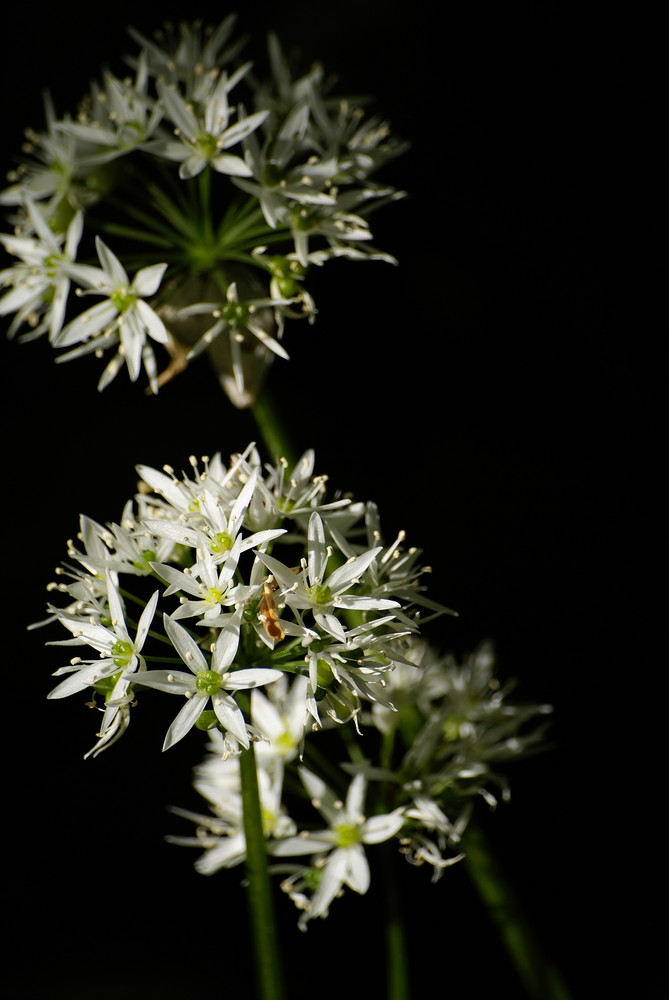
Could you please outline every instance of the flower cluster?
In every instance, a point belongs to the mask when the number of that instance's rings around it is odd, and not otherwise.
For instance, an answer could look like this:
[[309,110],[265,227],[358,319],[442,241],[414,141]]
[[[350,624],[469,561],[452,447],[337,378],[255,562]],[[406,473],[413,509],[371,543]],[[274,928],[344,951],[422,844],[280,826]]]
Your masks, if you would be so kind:
[[[298,925],[305,930],[310,920],[327,916],[332,902],[347,888],[364,895],[371,884],[374,845],[393,845],[412,865],[431,865],[433,882],[464,855],[462,843],[477,797],[491,807],[509,797],[507,782],[495,769],[499,763],[528,754],[543,738],[543,726],[536,719],[551,712],[551,706],[511,702],[509,685],[502,687],[495,675],[493,649],[485,642],[460,664],[452,655],[439,655],[427,641],[413,634],[398,641],[403,653],[387,675],[386,703],[371,701],[363,712],[364,742],[351,733],[333,746],[341,730],[319,729],[304,740],[304,702],[308,679],[299,675],[251,693],[252,716],[265,737],[255,745],[265,841],[272,871],[299,911]],[[172,812],[196,824],[195,834],[168,836],[170,842],[199,849],[195,870],[206,875],[241,864],[245,857],[239,758],[227,754],[222,734],[213,731],[204,759],[194,770],[194,788],[206,801],[210,811],[201,813],[174,807]]]
[[[45,334],[62,360],[113,352],[97,384],[102,390],[125,364],[133,382],[144,369],[153,392],[205,349],[231,399],[238,406],[250,405],[271,359],[288,356],[282,341],[286,318],[316,319],[316,304],[305,283],[310,270],[338,258],[395,260],[372,246],[369,212],[404,193],[377,181],[374,174],[405,147],[392,136],[385,121],[362,110],[359,103],[330,93],[330,83],[319,65],[295,77],[274,34],[268,40],[269,68],[265,79],[241,55],[242,43],[234,39],[235,15],[230,15],[215,28],[184,24],[151,40],[131,31],[140,49],[125,59],[131,75],[118,77],[108,70],[83,98],[75,115],[58,116],[48,97],[44,131],[27,131],[24,160],[17,165],[1,198],[15,231],[0,236],[4,249],[17,261],[0,272],[6,290],[0,298],[0,315],[12,317],[9,333],[29,340]],[[97,303],[79,312],[77,298],[96,295]],[[166,365],[159,371],[156,344],[166,351]]]
[[[326,477],[314,475],[314,453],[308,450],[291,470],[284,461],[264,467],[254,444],[225,464],[218,454],[199,463],[193,458],[191,473],[177,478],[173,471],[139,466],[138,494],[126,504],[119,523],[100,524],[82,515],[78,539],[69,542],[69,557],[52,588],[66,597],[64,606],[49,605],[48,622],[59,621],[71,635],[55,645],[93,648],[98,658],[76,656],[56,673],[64,676],[49,697],[60,698],[85,690],[102,700],[103,718],[95,754],[124,732],[140,691],[153,689],[181,696],[184,702],[165,738],[166,749],[194,727],[221,729],[229,754],[265,735],[241,710],[233,693],[273,683],[286,673],[304,677],[302,729],[358,720],[364,705],[374,703],[392,710],[387,677],[405,659],[397,640],[417,630],[425,596],[411,559],[404,567],[400,544],[385,545],[376,532],[375,544],[367,545],[365,516],[368,505],[340,496],[326,497]],[[142,609],[137,622],[130,619],[132,605]],[[394,575],[383,567],[394,560]]]
[[[195,728],[210,734],[206,760],[196,771],[195,786],[212,807],[209,815],[176,810],[197,823],[197,835],[171,839],[204,848],[195,866],[206,874],[245,860],[239,755],[254,745],[267,849],[283,887],[300,909],[300,927],[324,915],[345,886],[364,894],[370,884],[368,846],[392,840],[413,864],[431,864],[436,878],[459,857],[458,847],[476,797],[492,805],[508,791],[496,763],[528,752],[541,737],[541,727],[527,727],[547,706],[511,704],[494,676],[492,651],[485,644],[461,665],[448,656],[437,656],[420,631],[424,622],[449,610],[426,595],[416,548],[405,549],[403,531],[388,545],[383,540],[377,506],[327,492],[326,477],[314,474],[314,453],[308,450],[291,470],[284,461],[264,466],[254,444],[224,463],[220,455],[192,461],[189,474],[138,466],[139,486],[117,523],[100,524],[84,516],[53,589],[66,598],[59,606],[49,602],[46,624],[62,624],[69,634],[52,645],[77,648],[78,654],[56,671],[59,681],[48,697],[56,699],[82,693],[102,715],[95,745],[86,756],[95,756],[124,734],[137,701],[151,691],[176,695],[181,704],[164,738],[166,750]],[[284,794],[284,776],[289,768],[315,810],[313,822],[296,813]]]

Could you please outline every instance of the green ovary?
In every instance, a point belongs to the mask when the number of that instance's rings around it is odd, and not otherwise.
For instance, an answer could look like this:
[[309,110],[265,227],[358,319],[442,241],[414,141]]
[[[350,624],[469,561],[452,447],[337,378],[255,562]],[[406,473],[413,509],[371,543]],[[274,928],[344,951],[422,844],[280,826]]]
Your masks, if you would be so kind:
[[126,290],[117,289],[110,295],[110,300],[120,313],[124,313],[136,303],[137,297],[128,291]]
[[208,133],[201,133],[198,137],[198,143],[204,155],[208,157],[212,157],[216,155],[218,151],[218,142],[215,136]]
[[232,327],[236,329],[243,329],[246,325],[249,315],[249,308],[245,303],[230,302],[221,307],[221,317]]
[[144,571],[150,571],[150,564],[152,561],[156,561],[157,557],[156,551],[151,549],[146,549],[141,551],[141,559],[133,560],[133,566],[139,570]]
[[335,682],[335,676],[327,660],[320,658],[317,661],[317,670],[316,675],[318,688],[327,689]]
[[118,640],[111,648],[111,653],[114,659],[115,666],[124,667],[131,661],[134,651],[132,644],[126,641]]
[[95,690],[106,699],[110,696],[118,680],[122,674],[122,671],[119,672],[99,680],[93,685]]
[[233,542],[229,532],[225,531],[223,532],[218,532],[212,541],[211,546],[211,551],[215,553],[223,553],[231,550]]
[[217,671],[209,670],[198,674],[196,680],[196,687],[199,692],[204,695],[208,695],[212,696],[218,692],[221,686],[222,680],[221,676]]
[[349,824],[343,824],[335,828],[336,843],[338,847],[350,847],[360,842],[361,838],[359,827]]
[[333,598],[332,592],[328,586],[323,584],[318,584],[311,587],[309,591],[309,598],[315,603],[323,605],[329,604],[332,602]]
[[220,604],[223,595],[223,591],[218,588],[213,588],[208,588],[205,596],[205,600],[209,603],[213,605]]

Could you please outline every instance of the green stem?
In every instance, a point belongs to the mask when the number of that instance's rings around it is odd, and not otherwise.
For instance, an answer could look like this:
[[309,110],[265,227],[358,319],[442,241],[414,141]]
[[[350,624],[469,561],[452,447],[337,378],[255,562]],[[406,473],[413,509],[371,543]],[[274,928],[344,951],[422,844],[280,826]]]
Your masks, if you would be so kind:
[[387,1000],[407,1000],[411,997],[407,942],[400,898],[397,886],[395,863],[397,859],[396,852],[391,851],[388,844],[383,844],[384,879],[385,901],[386,905],[385,918]]
[[[391,844],[385,843],[382,848],[385,900],[385,921],[387,1000],[409,1000],[411,993],[410,980],[411,982],[404,916],[397,881],[397,852],[391,849]],[[382,767],[390,769],[392,765],[395,735],[393,731],[383,734],[380,757]],[[388,796],[389,789],[387,784],[381,784],[380,806],[386,813],[390,807]]]
[[247,896],[249,908],[251,936],[254,948],[259,1000],[284,1000],[283,979],[271,882],[268,869],[257,776],[254,746],[252,742],[249,749],[242,751],[240,761],[243,819],[246,847]]
[[571,1000],[571,995],[557,968],[544,954],[509,882],[489,845],[486,837],[480,827],[470,824],[462,841],[465,852],[464,864],[473,883],[498,928],[501,937],[528,995],[536,1000]]
[[291,467],[295,465],[298,457],[294,452],[285,429],[279,417],[277,410],[273,405],[267,389],[263,387],[252,406],[253,415],[265,445],[272,459],[285,458]]

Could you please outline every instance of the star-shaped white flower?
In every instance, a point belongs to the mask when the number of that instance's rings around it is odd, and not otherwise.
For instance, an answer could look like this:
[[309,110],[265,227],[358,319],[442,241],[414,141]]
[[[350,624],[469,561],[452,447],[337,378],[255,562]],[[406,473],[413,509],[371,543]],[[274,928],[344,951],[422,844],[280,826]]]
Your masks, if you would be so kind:
[[238,495],[233,499],[231,504],[224,502],[219,491],[212,493],[211,489],[216,490],[216,483],[204,484],[201,492],[190,505],[196,509],[182,513],[178,520],[163,518],[146,518],[143,523],[150,531],[175,543],[198,549],[208,550],[213,562],[217,564],[225,561],[239,538],[239,542],[236,551],[240,554],[250,549],[263,545],[285,533],[284,528],[270,529],[240,536],[244,521],[244,517],[256,486],[258,473],[255,469]]
[[231,111],[228,101],[228,94],[233,80],[223,73],[196,113],[193,104],[184,99],[177,87],[158,83],[159,94],[167,117],[174,123],[176,139],[158,140],[154,148],[157,154],[180,163],[179,176],[183,179],[198,175],[208,164],[217,172],[235,176],[249,176],[252,172],[242,157],[225,151],[237,144],[257,128],[267,116],[267,111],[257,112],[231,123]]
[[201,649],[186,630],[168,616],[164,615],[164,625],[169,638],[190,672],[161,669],[142,672],[141,685],[186,697],[186,701],[168,729],[163,746],[164,751],[183,738],[195,724],[210,702],[218,720],[244,748],[249,748],[250,742],[246,721],[234,699],[227,691],[253,688],[270,683],[281,676],[281,671],[268,668],[245,668],[231,670],[237,653],[241,618],[239,613],[219,635],[212,649],[211,666]]
[[326,546],[323,522],[317,511],[310,515],[308,531],[308,553],[305,566],[300,574],[296,575],[292,569],[273,557],[261,552],[257,553],[258,557],[268,568],[283,589],[282,595],[287,606],[297,609],[311,609],[316,623],[327,633],[342,642],[346,641],[346,631],[334,612],[338,609],[352,609],[359,610],[386,609],[398,607],[398,602],[389,599],[371,598],[364,595],[347,593],[360,579],[382,548],[375,547],[352,558],[326,576],[326,566],[332,551]]
[[67,265],[74,261],[83,228],[83,217],[81,212],[74,213],[64,238],[53,232],[32,200],[26,194],[25,205],[28,219],[34,231],[34,236],[0,235],[0,241],[8,252],[20,258],[21,263],[0,272],[0,284],[12,286],[0,299],[0,316],[16,313],[7,332],[11,338],[24,323],[32,323],[33,317],[41,318],[41,322],[29,333],[22,335],[24,340],[32,339],[47,331],[52,342],[62,328],[71,281]]
[[145,641],[154,615],[159,593],[154,593],[142,612],[133,641],[126,624],[123,606],[113,575],[107,570],[106,579],[110,625],[106,625],[67,613],[57,613],[58,620],[74,635],[73,639],[49,643],[53,645],[89,645],[99,653],[100,658],[95,660],[83,660],[76,658],[70,665],[58,669],[54,675],[69,674],[48,695],[48,699],[60,699],[100,684],[107,688],[105,712],[98,736],[104,736],[113,724],[120,708],[125,702],[128,690],[139,667],[145,665],[140,653]]
[[167,563],[150,563],[153,570],[169,583],[163,595],[167,596],[183,590],[194,599],[183,598],[179,609],[172,616],[173,620],[201,615],[204,622],[210,624],[222,613],[222,608],[242,604],[250,598],[258,588],[240,584],[234,585],[233,581],[237,568],[243,539],[239,535],[221,563],[217,563],[211,553],[203,548],[198,551],[196,562],[184,572]]
[[100,238],[96,236],[96,247],[102,268],[73,264],[68,269],[72,278],[92,293],[104,296],[103,300],[85,311],[62,328],[53,341],[56,347],[66,347],[86,341],[86,350],[107,346],[111,338],[120,340],[119,352],[127,365],[131,380],[135,381],[139,375],[147,335],[154,340],[166,344],[170,339],[163,322],[146,300],[157,292],[168,264],[160,263],[140,269],[131,280],[118,258]]
[[321,779],[305,768],[300,768],[300,776],[313,804],[328,822],[328,828],[281,840],[272,846],[272,855],[277,856],[320,854],[321,879],[308,907],[307,919],[327,916],[330,904],[345,885],[360,894],[366,893],[370,883],[370,868],[363,845],[380,843],[394,837],[405,822],[403,808],[366,818],[364,810],[366,780],[363,774],[356,775],[350,783],[345,803],[341,801]]

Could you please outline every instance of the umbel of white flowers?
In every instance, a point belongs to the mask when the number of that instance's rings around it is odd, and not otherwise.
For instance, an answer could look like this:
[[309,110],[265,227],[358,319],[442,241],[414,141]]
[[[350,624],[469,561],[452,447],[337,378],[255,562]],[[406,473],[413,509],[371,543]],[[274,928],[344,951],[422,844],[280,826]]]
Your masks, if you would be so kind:
[[[496,765],[534,749],[541,737],[541,726],[527,726],[550,707],[514,705],[495,677],[492,651],[485,644],[461,665],[435,652],[420,633],[423,624],[449,611],[426,594],[419,549],[404,547],[404,532],[386,544],[375,504],[327,492],[327,477],[314,474],[314,453],[308,450],[291,470],[284,461],[264,465],[253,443],[224,463],[220,455],[192,461],[189,474],[138,466],[139,486],[117,522],[99,524],[86,516],[51,589],[63,597],[39,626],[61,624],[69,635],[48,644],[78,650],[56,673],[59,679],[50,699],[82,694],[101,714],[96,743],[86,756],[96,756],[125,733],[135,705],[157,691],[175,696],[178,708],[164,739],[164,750],[197,729],[209,734],[208,758],[196,772],[196,787],[212,808],[208,815],[175,810],[198,824],[196,836],[171,839],[203,848],[195,867],[205,874],[234,866],[245,859],[238,755],[254,744],[267,849],[282,886],[300,910],[300,926],[325,915],[345,886],[364,894],[371,880],[367,852],[377,844],[393,840],[411,863],[431,865],[436,879],[453,862],[475,798],[493,805],[509,791]],[[285,791],[284,777],[291,768],[315,810],[313,823],[302,826]]]
[[391,136],[387,122],[362,110],[358,102],[334,95],[323,68],[314,64],[305,75],[294,77],[274,34],[268,39],[269,69],[265,77],[240,55],[246,41],[234,39],[235,14],[216,27],[204,28],[198,23],[161,31],[152,41],[130,30],[140,49],[124,59],[132,74],[118,78],[108,69],[84,96],[76,113],[58,116],[48,95],[44,131],[28,129],[24,155],[0,195],[14,232],[0,235],[0,243],[16,261],[0,272],[6,290],[0,298],[0,315],[11,317],[9,334],[26,341],[45,334],[63,362],[83,355],[110,356],[98,381],[101,390],[125,367],[134,382],[144,369],[153,392],[206,350],[225,391],[236,406],[251,405],[270,361],[288,357],[283,341],[286,319],[315,320],[317,308],[307,286],[309,271],[337,259],[395,261],[371,245],[370,212],[404,193],[374,179],[377,171],[406,147]]

